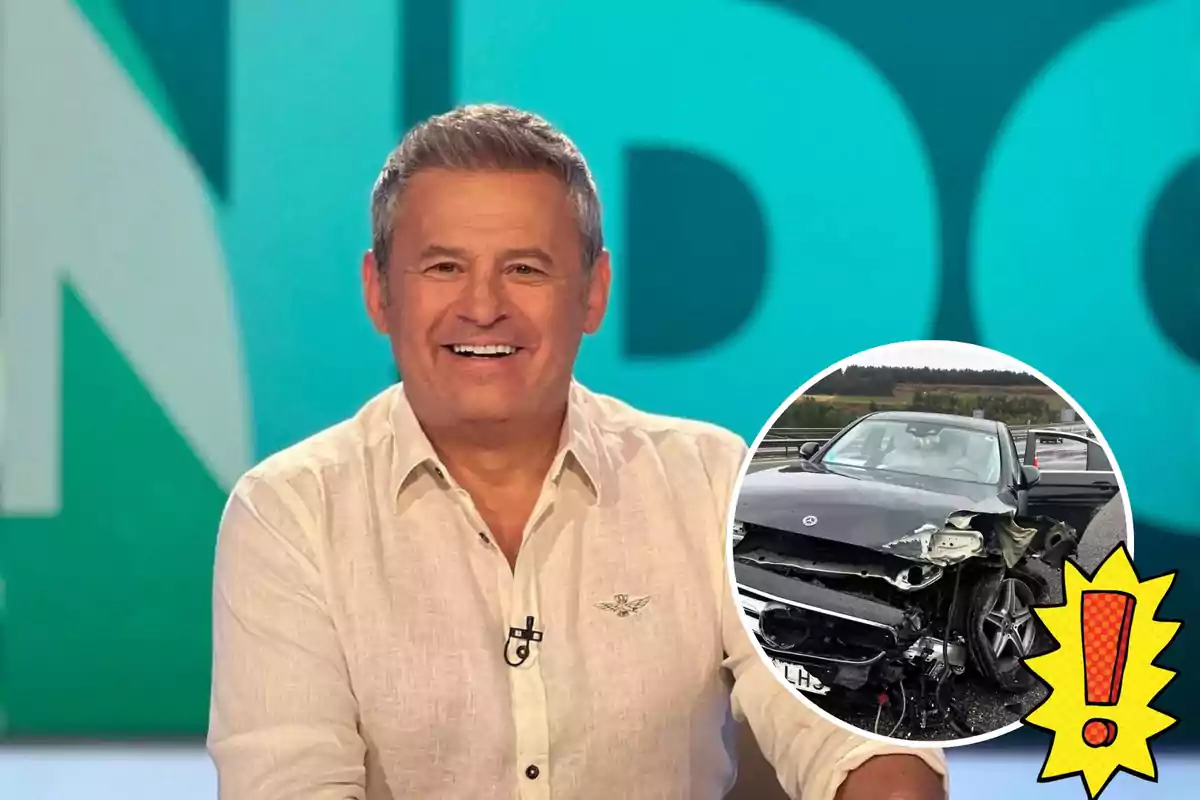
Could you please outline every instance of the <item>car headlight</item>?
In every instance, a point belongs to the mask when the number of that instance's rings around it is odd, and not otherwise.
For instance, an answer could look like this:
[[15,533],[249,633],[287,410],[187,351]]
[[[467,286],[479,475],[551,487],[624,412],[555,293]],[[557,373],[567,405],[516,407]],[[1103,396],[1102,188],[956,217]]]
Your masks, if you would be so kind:
[[744,527],[742,523],[735,521],[731,527],[732,544],[736,547],[744,537]]

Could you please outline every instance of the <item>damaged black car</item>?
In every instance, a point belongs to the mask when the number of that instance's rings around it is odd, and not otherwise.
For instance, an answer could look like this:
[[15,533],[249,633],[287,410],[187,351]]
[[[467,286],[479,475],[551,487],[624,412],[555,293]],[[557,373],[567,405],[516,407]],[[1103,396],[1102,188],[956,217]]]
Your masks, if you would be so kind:
[[1037,431],[1028,432],[1022,455],[1008,426],[998,421],[933,413],[886,411],[861,417],[824,444],[805,443],[797,463],[747,474],[737,499],[733,525],[733,561],[742,608],[760,644],[789,682],[804,692],[870,708],[886,702],[898,711],[893,731],[904,723],[924,729],[952,726],[959,736],[974,733],[955,703],[951,686],[965,675],[1007,692],[1025,691],[1035,681],[1022,660],[1039,650],[1041,631],[1031,607],[1045,601],[1048,585],[1034,561],[1060,570],[1096,511],[1119,491],[1116,477],[1100,444],[1082,434],[1052,432],[1086,444],[1086,462],[1080,470],[1041,471],[1035,466]]

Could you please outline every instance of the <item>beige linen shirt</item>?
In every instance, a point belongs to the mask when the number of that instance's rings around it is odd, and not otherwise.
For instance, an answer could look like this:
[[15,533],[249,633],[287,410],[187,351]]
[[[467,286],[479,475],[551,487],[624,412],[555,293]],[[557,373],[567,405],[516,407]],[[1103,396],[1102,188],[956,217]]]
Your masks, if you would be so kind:
[[[381,800],[385,798],[606,798],[706,800],[722,797],[736,778],[730,709],[745,716],[790,796],[829,800],[848,771],[879,752],[917,752],[944,775],[940,751],[905,751],[852,735],[818,717],[792,696],[758,657],[738,617],[725,566],[725,515],[746,447],[738,437],[713,425],[647,414],[573,384],[561,447],[527,527],[514,569],[509,566],[467,494],[440,464],[398,384],[373,398],[356,416],[266,460],[238,481],[221,521],[215,566],[213,687],[208,747],[218,771],[221,800]],[[530,617],[543,636],[521,665],[506,636]]]

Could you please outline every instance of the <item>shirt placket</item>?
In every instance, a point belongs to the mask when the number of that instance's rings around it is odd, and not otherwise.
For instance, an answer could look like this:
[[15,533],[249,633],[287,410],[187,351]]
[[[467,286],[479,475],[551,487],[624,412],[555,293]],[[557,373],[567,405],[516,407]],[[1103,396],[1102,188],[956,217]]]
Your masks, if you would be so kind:
[[[545,684],[541,666],[541,642],[530,645],[527,658],[509,671],[516,741],[516,768],[518,772],[519,796],[525,800],[546,800],[550,799],[549,724]],[[511,585],[511,598],[507,614],[513,629],[526,629],[528,618],[532,618],[532,626],[544,637],[547,632],[538,589],[537,551],[529,542],[546,511],[544,504],[548,493],[544,490],[525,531],[514,569],[510,572],[507,562],[500,556],[504,573]]]
[[[540,634],[545,633],[538,589],[537,555],[530,543],[535,531],[543,524],[553,502],[554,484],[548,480],[537,502],[522,537],[522,542],[514,567],[510,566],[466,491],[455,487],[469,519],[490,551],[494,564],[502,617],[508,623],[504,631],[504,657],[508,670],[515,738],[515,762],[518,796],[524,800],[549,800],[549,724],[545,684],[541,670],[540,642],[522,638],[530,628]],[[521,659],[517,648],[528,645],[527,655]]]

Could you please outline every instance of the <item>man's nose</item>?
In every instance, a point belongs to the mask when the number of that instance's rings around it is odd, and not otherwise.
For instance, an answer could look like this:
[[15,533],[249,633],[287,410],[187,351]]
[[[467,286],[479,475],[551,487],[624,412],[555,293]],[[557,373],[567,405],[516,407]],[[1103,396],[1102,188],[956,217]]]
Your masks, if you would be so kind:
[[493,271],[473,271],[466,283],[458,312],[460,317],[480,327],[492,326],[504,316],[505,299],[503,283]]

